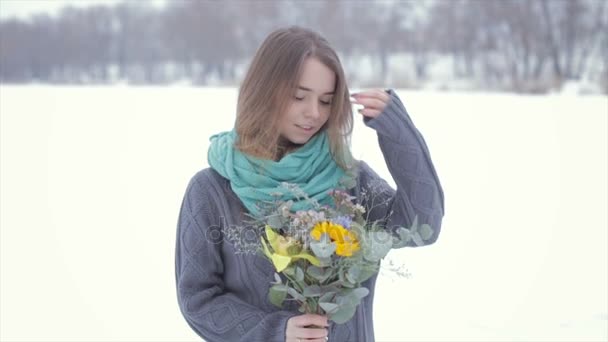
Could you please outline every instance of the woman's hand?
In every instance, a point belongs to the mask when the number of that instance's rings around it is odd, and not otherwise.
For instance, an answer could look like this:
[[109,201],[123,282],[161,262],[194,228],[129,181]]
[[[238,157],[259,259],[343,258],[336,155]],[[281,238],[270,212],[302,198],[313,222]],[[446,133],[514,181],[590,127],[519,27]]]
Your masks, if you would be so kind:
[[366,117],[374,118],[381,114],[386,106],[390,100],[390,95],[383,89],[373,89],[364,91],[357,93],[351,94],[355,101],[350,101],[355,104],[359,104],[364,106],[365,108],[359,109],[359,113]]
[[326,328],[305,328],[308,326],[327,327],[328,325],[327,317],[313,314],[303,314],[305,315],[293,316],[287,321],[286,334],[286,342],[323,342],[327,341],[328,332]]

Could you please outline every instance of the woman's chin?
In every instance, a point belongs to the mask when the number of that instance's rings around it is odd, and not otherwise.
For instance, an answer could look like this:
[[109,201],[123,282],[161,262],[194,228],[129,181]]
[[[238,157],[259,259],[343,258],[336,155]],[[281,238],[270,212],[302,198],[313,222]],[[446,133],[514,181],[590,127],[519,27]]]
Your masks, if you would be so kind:
[[292,145],[299,146],[303,145],[310,141],[310,140],[320,131],[316,130],[313,132],[308,132],[304,133],[300,132],[294,132],[288,136],[282,136],[283,141],[288,143]]
[[311,138],[311,136],[294,136],[289,138],[288,139],[288,140],[291,144],[296,145],[303,145],[307,143]]

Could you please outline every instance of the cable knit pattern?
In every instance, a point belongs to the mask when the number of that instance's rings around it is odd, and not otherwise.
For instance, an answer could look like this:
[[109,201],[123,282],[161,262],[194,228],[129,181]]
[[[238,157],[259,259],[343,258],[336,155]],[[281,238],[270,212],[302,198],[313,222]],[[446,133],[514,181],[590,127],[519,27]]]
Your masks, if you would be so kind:
[[[274,270],[271,264],[261,256],[236,253],[235,247],[224,238],[223,227],[243,226],[245,207],[232,190],[228,181],[212,169],[206,168],[196,173],[189,182],[181,206],[177,227],[175,264],[177,296],[180,309],[190,327],[207,342],[243,341],[254,342],[285,341],[286,321],[291,317],[300,314],[292,301],[281,309],[274,306],[267,299],[268,290],[273,279]],[[390,89],[391,100],[383,112],[376,118],[364,120],[365,124],[377,131],[380,146],[391,174],[397,186],[396,192],[364,162],[359,162],[358,183],[352,194],[363,200],[362,193],[372,194],[380,204],[368,213],[370,220],[383,220],[391,228],[398,226],[410,225],[414,215],[418,215],[420,223],[428,223],[434,228],[434,235],[429,243],[435,242],[439,234],[444,213],[444,202],[443,191],[431,160],[429,151],[421,134],[416,128],[396,93]],[[330,325],[329,342],[363,341],[374,342],[373,317],[373,301],[376,276],[363,283],[371,293],[364,299],[351,320],[343,325]]]

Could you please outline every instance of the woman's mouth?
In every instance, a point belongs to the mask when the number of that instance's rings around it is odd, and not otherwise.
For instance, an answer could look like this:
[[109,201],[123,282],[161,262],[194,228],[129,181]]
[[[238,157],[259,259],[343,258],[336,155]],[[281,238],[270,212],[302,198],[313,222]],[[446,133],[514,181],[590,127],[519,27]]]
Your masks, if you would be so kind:
[[299,125],[295,125],[299,128],[306,132],[312,132],[314,128],[313,126]]

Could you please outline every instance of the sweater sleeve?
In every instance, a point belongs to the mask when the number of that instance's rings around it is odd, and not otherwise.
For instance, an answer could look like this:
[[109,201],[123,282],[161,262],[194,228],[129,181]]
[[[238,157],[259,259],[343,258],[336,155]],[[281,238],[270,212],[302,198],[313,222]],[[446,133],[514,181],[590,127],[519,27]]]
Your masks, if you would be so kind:
[[[433,229],[433,236],[425,242],[430,245],[436,241],[440,232],[442,219],[444,215],[444,199],[443,190],[431,159],[430,153],[422,135],[415,126],[413,122],[395,91],[391,89],[387,91],[390,95],[390,100],[382,113],[374,118],[364,118],[364,123],[369,127],[373,128],[377,133],[379,145],[390,173],[396,183],[397,189],[393,189],[365,163],[361,163],[362,172],[366,177],[364,186],[377,197],[374,202],[384,204],[374,207],[368,215],[369,219],[383,219],[388,228],[395,229],[399,226],[410,226],[415,216],[418,215],[418,224],[428,223]],[[412,241],[409,246],[417,246]]]
[[208,175],[199,173],[189,182],[180,210],[177,229],[175,264],[177,295],[179,307],[188,324],[200,337],[209,342],[246,341],[285,341],[285,332],[287,320],[298,313],[283,311],[265,312],[240,299],[233,293],[226,291],[223,280],[223,271],[224,265],[221,254],[221,231],[214,218],[218,216],[217,203],[212,200],[213,192]]

